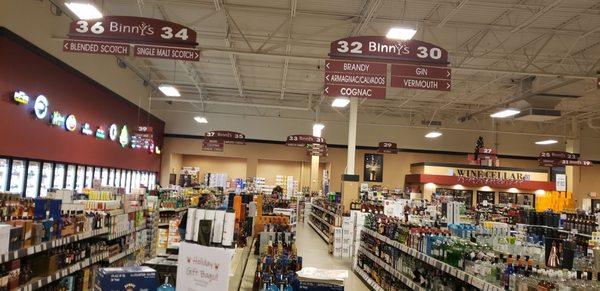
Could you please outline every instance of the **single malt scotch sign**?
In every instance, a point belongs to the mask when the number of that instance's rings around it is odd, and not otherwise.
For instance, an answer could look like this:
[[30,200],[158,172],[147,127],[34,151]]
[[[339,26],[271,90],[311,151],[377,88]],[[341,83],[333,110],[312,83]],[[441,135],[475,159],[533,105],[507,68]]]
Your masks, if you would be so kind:
[[200,53],[196,48],[196,32],[188,27],[175,23],[158,19],[126,16],[105,16],[104,18],[95,20],[74,20],[70,25],[69,38],[63,42],[63,51],[72,52],[98,54],[129,55],[130,46],[134,45],[134,56],[139,57],[169,59],[187,61],[199,61]]

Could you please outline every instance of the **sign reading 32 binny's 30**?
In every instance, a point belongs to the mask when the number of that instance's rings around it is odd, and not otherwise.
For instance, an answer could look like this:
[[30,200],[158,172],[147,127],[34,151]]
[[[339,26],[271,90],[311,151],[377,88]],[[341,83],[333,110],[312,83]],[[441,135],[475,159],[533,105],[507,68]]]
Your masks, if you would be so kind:
[[196,32],[190,28],[176,23],[157,19],[127,16],[105,16],[104,18],[95,20],[74,20],[70,25],[69,38],[81,38],[119,42],[129,43],[156,44],[182,46],[196,46]]
[[336,40],[331,43],[329,57],[336,58],[352,59],[356,58],[361,59],[385,60],[383,61],[413,62],[421,64],[432,64],[444,66],[448,64],[448,52],[444,49],[433,44],[417,40],[410,40],[402,41],[389,39],[383,36],[355,36]]

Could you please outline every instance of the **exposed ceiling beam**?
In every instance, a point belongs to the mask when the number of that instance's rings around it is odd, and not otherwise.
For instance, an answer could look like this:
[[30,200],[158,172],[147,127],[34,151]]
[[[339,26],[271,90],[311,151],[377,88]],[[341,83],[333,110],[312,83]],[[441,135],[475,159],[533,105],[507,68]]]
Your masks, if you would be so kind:
[[[263,104],[240,102],[234,102],[220,101],[208,100],[203,102],[207,104],[222,105],[233,106],[246,107],[267,108],[287,110],[306,111],[312,110],[308,107],[298,107],[278,105],[267,104]],[[202,101],[197,99],[191,98],[152,98],[151,101],[164,102],[176,102],[195,103],[199,103]]]
[[454,8],[439,22],[437,26],[438,28],[442,28],[457,12],[469,2],[469,0],[463,0]]
[[517,32],[529,26],[539,19],[542,16],[551,11],[561,3],[565,0],[555,0],[554,2],[549,5],[546,6],[532,16],[527,18],[527,20],[519,25],[513,28],[510,32],[513,33]]

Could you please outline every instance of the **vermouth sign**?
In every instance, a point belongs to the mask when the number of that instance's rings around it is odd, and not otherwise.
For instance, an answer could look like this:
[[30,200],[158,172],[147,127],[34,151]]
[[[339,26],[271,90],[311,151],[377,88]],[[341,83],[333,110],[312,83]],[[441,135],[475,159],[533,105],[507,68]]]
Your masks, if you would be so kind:
[[105,16],[104,18],[95,20],[74,20],[70,25],[69,38],[80,38],[118,42],[183,46],[196,46],[196,32],[190,28],[179,24],[158,19],[127,16]]
[[354,59],[368,59],[388,61],[413,62],[423,64],[448,65],[448,52],[444,49],[433,44],[417,40],[411,40],[401,41],[389,39],[383,36],[356,36],[336,40],[331,43],[330,48],[329,56],[333,58]]

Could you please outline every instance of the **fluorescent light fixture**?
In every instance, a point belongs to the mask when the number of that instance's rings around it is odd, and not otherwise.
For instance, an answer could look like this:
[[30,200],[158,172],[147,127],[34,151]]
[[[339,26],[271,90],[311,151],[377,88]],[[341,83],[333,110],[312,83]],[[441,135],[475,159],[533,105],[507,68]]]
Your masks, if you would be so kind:
[[201,116],[197,116],[193,118],[195,119],[194,120],[199,123],[204,124],[208,123],[207,119],[205,117]]
[[313,136],[320,137],[321,137],[322,131],[324,129],[325,125],[321,123],[315,123],[313,126]]
[[69,1],[64,4],[80,19],[85,20],[98,19],[103,17],[103,15],[96,6],[90,3],[83,1]]
[[415,34],[416,34],[417,30],[412,28],[400,27],[394,27],[390,28],[386,36],[386,37],[391,39],[408,40],[412,39]]
[[179,97],[181,96],[179,91],[178,90],[178,89],[171,85],[161,85],[157,88],[166,96],[171,97]]
[[553,139],[547,139],[549,140],[536,141],[535,144],[540,145],[547,145],[554,144],[558,143],[558,141]]
[[482,186],[480,189],[483,191],[491,191],[492,190],[491,187],[487,186]]
[[520,110],[514,109],[505,109],[500,111],[499,111],[490,115],[490,117],[495,118],[505,118],[510,117],[516,115],[520,113]]
[[350,100],[349,98],[339,97],[334,99],[331,105],[332,107],[343,108],[347,106],[350,102]]
[[437,131],[433,131],[428,133],[424,136],[427,138],[436,138],[443,135],[442,134],[442,133]]

